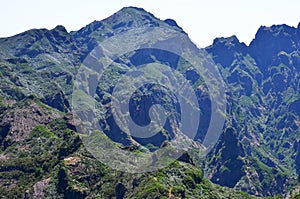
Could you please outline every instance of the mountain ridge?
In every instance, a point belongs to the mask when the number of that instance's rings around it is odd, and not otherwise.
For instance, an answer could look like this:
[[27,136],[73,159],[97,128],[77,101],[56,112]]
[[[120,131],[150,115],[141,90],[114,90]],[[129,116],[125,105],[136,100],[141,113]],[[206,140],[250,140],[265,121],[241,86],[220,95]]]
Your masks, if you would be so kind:
[[[116,174],[103,165],[97,163],[83,148],[76,130],[76,121],[69,116],[70,108],[68,101],[72,92],[74,76],[87,54],[101,41],[134,27],[167,27],[185,34],[175,21],[169,20],[162,21],[142,9],[130,7],[122,9],[115,14],[101,21],[95,21],[77,31],[68,32],[62,25],[51,30],[41,29],[30,30],[8,38],[0,38],[1,65],[0,70],[0,100],[1,118],[14,118],[10,115],[17,115],[19,110],[18,105],[34,101],[34,114],[45,117],[46,105],[60,113],[50,120],[28,130],[25,141],[16,142],[13,129],[19,129],[9,119],[0,124],[1,158],[7,159],[0,173],[5,179],[2,192],[7,194],[5,185],[12,175],[17,175],[23,180],[30,175],[30,187],[21,183],[21,194],[39,183],[46,184],[45,176],[52,176],[44,193],[53,193],[61,197],[70,198],[75,195],[80,199],[88,195],[94,197],[98,186],[104,190],[101,194],[125,196],[131,196],[127,189],[139,194],[143,194],[143,187],[136,188],[135,180],[150,190],[157,190],[155,196],[168,196],[169,192],[164,185],[176,186],[174,194],[182,197],[186,194],[191,197],[209,193],[202,191],[211,185],[201,178],[199,169],[187,163],[175,163],[174,169],[177,177],[183,174],[185,183],[172,184],[170,173],[166,169],[162,173],[145,175],[134,180],[126,175],[120,183],[109,178],[124,176],[122,174]],[[204,169],[204,175],[216,183],[234,189],[224,189],[228,197],[236,189],[258,196],[274,195],[287,193],[291,186],[295,185],[300,175],[299,162],[300,153],[299,120],[300,115],[298,106],[300,102],[299,89],[300,57],[299,24],[297,28],[281,25],[259,28],[254,39],[249,46],[239,41],[236,36],[215,39],[212,45],[205,48],[217,64],[227,84],[228,111],[225,129],[220,140],[205,160],[199,160],[191,154],[186,161]],[[152,61],[151,56],[164,63],[174,64],[174,57],[166,53],[164,59],[152,52],[147,52],[139,62]],[[97,96],[107,105],[103,97],[111,93],[103,91],[105,87],[111,88],[114,82],[106,82],[106,85],[98,85]],[[88,170],[89,160],[95,168],[91,179],[83,168]],[[30,158],[28,154],[45,153],[40,161]],[[155,144],[170,138],[163,131],[160,138],[155,138]],[[96,184],[103,177],[112,183],[115,190],[104,183]],[[134,65],[134,53],[128,55],[128,62],[120,60],[122,62]],[[49,146],[40,144],[38,135],[42,135],[42,140],[50,139]],[[51,142],[55,143],[53,150],[54,156],[45,152],[52,146]],[[123,147],[140,152],[137,145]],[[103,124],[113,128],[109,117]],[[147,150],[155,150],[157,146],[150,143]],[[14,161],[19,162],[21,168],[13,167]],[[212,186],[212,193],[219,194],[216,187]],[[28,111],[25,106],[25,111],[21,112],[23,119]],[[120,130],[116,128],[112,134],[117,136]],[[203,105],[209,106],[209,101],[204,101]],[[121,75],[124,70],[115,69]],[[39,152],[35,145],[44,149]],[[27,173],[35,170],[34,176]],[[231,181],[227,178],[231,176],[235,178]],[[34,119],[28,116],[28,122]],[[190,78],[195,79],[192,72]],[[90,186],[89,179],[94,183]],[[152,91],[158,93],[157,88]],[[19,147],[25,150],[18,151]]]
[[[101,26],[100,24],[104,22],[109,21],[116,16],[121,15],[127,13],[131,14],[130,13],[134,12],[135,14],[137,13],[141,15],[146,14],[157,20],[161,20],[153,15],[153,14],[140,7],[128,6],[129,7],[124,7],[112,15],[104,19],[100,20],[95,20],[78,30],[69,31],[65,31],[71,34],[77,32],[79,32],[85,28],[90,25],[95,25],[96,27]],[[299,32],[300,26],[300,21],[297,27],[286,25],[288,24],[280,24],[269,26],[265,26],[263,25],[259,27],[257,32],[256,32],[255,36],[252,40],[248,46],[244,42],[240,42],[237,36],[233,35],[228,37],[217,37],[213,40],[223,39],[225,40],[227,39],[231,39],[232,37],[236,37],[239,42],[246,45],[248,48],[255,39],[255,37],[261,32],[259,31],[268,30],[273,31],[283,27],[287,29],[293,30],[299,30],[296,32]],[[32,29],[7,37],[1,37],[0,39],[2,39],[14,37],[18,35],[26,33],[28,31],[39,31],[37,30],[45,31],[49,31],[54,30],[58,28],[66,30],[66,28],[62,25],[57,25],[55,28],[51,29],[42,28],[38,29]],[[177,24],[176,20],[172,19],[167,19],[163,20],[165,22],[170,20],[170,26],[175,26],[177,27],[183,31],[181,27]],[[212,44],[202,48],[207,48],[214,44]]]

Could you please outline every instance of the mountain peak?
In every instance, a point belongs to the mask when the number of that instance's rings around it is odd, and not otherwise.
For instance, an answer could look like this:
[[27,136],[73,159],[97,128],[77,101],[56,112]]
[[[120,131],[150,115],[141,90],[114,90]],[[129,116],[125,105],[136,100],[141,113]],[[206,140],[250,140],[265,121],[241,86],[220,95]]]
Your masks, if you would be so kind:
[[217,45],[220,44],[225,46],[229,48],[233,47],[237,45],[240,45],[241,44],[238,38],[234,35],[233,35],[229,37],[221,37],[214,39],[213,44],[213,45]]
[[120,10],[107,18],[100,21],[95,21],[88,25],[78,31],[71,32],[76,38],[82,38],[93,37],[96,41],[101,39],[110,37],[116,34],[121,33],[130,29],[137,28],[159,27],[166,28],[170,28],[180,32],[186,34],[181,27],[179,27],[175,20],[169,19],[163,21],[153,15],[142,8],[132,7],[125,7]]
[[183,29],[179,26],[175,20],[171,19],[168,19],[164,20],[164,22],[171,26],[175,27],[183,31]]
[[269,27],[267,26],[260,26],[260,27],[257,32],[255,36],[255,39],[250,43],[252,43],[256,40],[260,40],[265,41],[266,38],[274,38],[279,36],[294,35],[296,30],[296,28],[289,26],[285,24],[280,24],[282,25],[273,25]]
[[217,63],[220,63],[225,67],[229,66],[235,58],[237,52],[240,53],[246,52],[245,51],[247,47],[245,44],[246,43],[241,43],[235,35],[228,37],[222,37],[214,39],[213,45],[210,46],[206,48],[207,51],[217,56],[214,57],[214,61]]
[[124,13],[134,16],[148,16],[157,20],[160,20],[151,13],[146,11],[145,9],[137,7],[130,6],[128,7],[124,7],[120,10],[111,16],[118,15],[124,15]]
[[128,12],[132,11],[141,12],[146,12],[147,14],[147,11],[142,8],[138,7],[130,6],[126,7],[123,7],[120,11],[126,12],[130,11]]
[[51,30],[53,31],[57,31],[64,32],[68,33],[67,32],[66,28],[62,25],[58,25],[53,29]]
[[148,12],[142,8],[134,7],[125,7],[123,8],[114,14],[107,18],[102,21],[110,23],[112,22],[114,23],[117,21],[131,21],[129,20],[137,21],[141,21],[152,20],[150,21],[160,20],[157,18],[152,14]]
[[[273,25],[269,27],[267,26],[260,26],[255,36],[255,37],[252,41],[249,46],[250,54],[256,59],[258,64],[267,71],[268,66],[272,65],[275,60],[273,59],[282,51],[286,53],[291,53],[296,49],[297,41],[297,28],[289,26],[285,24],[280,25]],[[260,55],[264,55],[263,57]]]

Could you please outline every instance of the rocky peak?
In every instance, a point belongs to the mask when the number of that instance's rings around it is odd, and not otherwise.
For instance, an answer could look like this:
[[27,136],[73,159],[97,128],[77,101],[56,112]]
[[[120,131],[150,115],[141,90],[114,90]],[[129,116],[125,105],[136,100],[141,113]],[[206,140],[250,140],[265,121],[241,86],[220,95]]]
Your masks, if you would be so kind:
[[229,66],[235,58],[239,53],[243,53],[246,51],[247,47],[244,42],[242,44],[234,34],[233,36],[225,38],[226,37],[217,38],[214,40],[213,45],[210,46],[206,48],[206,50],[214,55],[214,61],[218,63],[219,63],[225,67]]
[[54,29],[51,30],[53,31],[57,31],[61,32],[68,33],[65,27],[61,25],[57,25]]
[[55,28],[51,30],[45,29],[32,29],[16,35],[9,38],[0,39],[0,44],[4,49],[8,49],[9,55],[10,56],[24,57],[29,59],[37,57],[39,55],[47,53],[48,54],[53,54],[53,52],[61,53],[66,51],[70,52],[72,47],[74,51],[76,48],[73,42],[73,37],[67,31],[63,26],[60,25],[55,27]]
[[123,7],[122,9],[115,13],[116,14],[127,13],[135,15],[141,15],[146,14],[150,15],[155,18],[155,16],[151,13],[148,12],[142,8],[131,6],[127,6],[129,7]]
[[77,45],[82,51],[83,56],[80,58],[83,60],[89,52],[97,46],[99,41],[100,42],[105,39],[113,36],[117,34],[121,34],[129,30],[137,28],[147,28],[158,27],[170,29],[186,34],[183,30],[174,20],[168,19],[164,21],[160,20],[152,14],[148,12],[141,8],[131,7],[125,7],[120,10],[107,18],[100,21],[95,21],[91,23],[79,30],[71,32],[71,34],[74,38]]
[[183,32],[183,29],[179,26],[175,20],[171,19],[167,19],[163,21],[153,15],[153,14],[146,11],[142,8],[132,7],[125,7],[120,10],[120,11],[108,18],[106,19],[114,18],[117,16],[121,16],[129,20],[132,20],[138,23],[134,24],[138,26],[135,27],[148,26],[152,27],[161,26],[170,26],[182,32]]
[[265,26],[260,26],[260,27],[257,32],[255,36],[255,39],[263,39],[267,37],[265,36],[271,36],[275,37],[283,35],[292,35],[294,34],[296,29],[285,24],[281,24],[283,25],[273,25],[269,27]]
[[175,27],[183,31],[183,29],[179,26],[175,20],[171,19],[168,19],[164,20],[164,22],[171,26]]
[[141,8],[133,7],[124,7],[116,13],[101,21],[95,21],[88,25],[78,31],[75,31],[71,33],[76,38],[88,37],[92,37],[97,40],[101,40],[101,39],[113,36],[115,34],[123,32],[132,28],[151,27],[166,27],[174,29],[184,33],[181,27],[179,27],[175,21],[171,19],[169,19],[162,21],[150,13]]
[[249,50],[251,55],[263,69],[263,72],[267,70],[268,66],[272,65],[275,57],[277,57],[279,53],[284,52],[288,54],[294,51],[297,47],[298,40],[296,36],[296,28],[284,24],[282,25],[274,25],[270,27],[262,26],[260,27],[255,36],[255,39],[250,43]]
[[54,43],[59,46],[60,45],[65,45],[69,44],[73,42],[73,38],[63,25],[58,25],[53,29],[49,31],[46,32],[45,35],[48,39],[50,42]]
[[214,39],[213,44],[214,45],[223,45],[227,47],[229,49],[233,47],[239,46],[243,46],[245,45],[244,43],[240,43],[240,42],[236,36],[234,34],[233,36],[227,37],[222,37]]
[[116,31],[121,32],[131,27],[139,27],[148,25],[149,26],[158,26],[157,22],[158,20],[155,16],[141,8],[131,7],[124,7],[116,13],[101,21],[95,21],[88,25],[78,31],[72,33],[77,37],[84,36],[88,36],[93,32],[102,32],[101,36],[105,37],[106,36],[112,36],[109,34],[104,34],[104,32],[109,32]]
[[119,11],[107,18],[103,20],[103,23],[110,24],[111,28],[114,30],[127,26],[130,27],[153,26],[157,26],[158,24],[158,20],[160,19],[156,18],[153,14],[147,12],[143,9],[142,8],[130,7],[124,7]]
[[274,25],[270,27],[262,26],[259,28],[255,36],[255,39],[251,42],[250,47],[254,47],[260,44],[260,46],[265,46],[266,44],[273,45],[271,44],[275,42],[280,46],[288,48],[288,44],[284,45],[281,44],[284,43],[285,39],[289,38],[290,39],[294,39],[293,37],[295,36],[296,28],[283,24],[284,25]]

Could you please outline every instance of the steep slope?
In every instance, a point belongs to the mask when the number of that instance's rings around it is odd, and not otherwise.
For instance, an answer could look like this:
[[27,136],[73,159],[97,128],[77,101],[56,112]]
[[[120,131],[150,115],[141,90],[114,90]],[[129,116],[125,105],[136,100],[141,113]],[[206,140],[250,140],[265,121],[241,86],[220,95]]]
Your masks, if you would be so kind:
[[244,193],[215,185],[203,177],[201,169],[193,165],[191,160],[187,154],[181,163],[177,161],[165,168],[155,172],[139,174],[130,174],[113,170],[96,159],[85,149],[78,134],[74,131],[76,123],[79,121],[73,119],[71,114],[61,112],[43,104],[36,98],[30,96],[12,105],[3,102],[6,106],[0,116],[0,147],[1,152],[0,157],[1,162],[0,169],[0,189],[1,197],[8,198],[129,198],[228,198],[247,199],[252,197]]
[[[190,156],[186,153],[177,161],[167,167],[155,172],[140,174],[129,174],[113,170],[95,159],[84,147],[76,128],[81,122],[78,118],[74,119],[70,110],[70,99],[73,87],[73,79],[82,62],[98,42],[131,28],[150,27],[164,27],[185,34],[181,28],[172,20],[161,21],[142,9],[129,7],[123,9],[112,16],[102,21],[96,21],[78,31],[69,33],[61,25],[52,30],[30,30],[12,37],[0,39],[0,89],[0,161],[0,196],[6,198],[151,198],[253,198],[248,195],[231,189],[218,186],[213,184],[203,177],[201,169],[195,166]],[[139,59],[140,52],[135,52],[129,56],[131,63],[125,66],[144,63],[146,57],[152,57],[149,60],[171,65],[178,62],[176,56],[167,53],[144,51]],[[123,142],[117,137],[123,133],[107,120],[103,120],[102,122],[108,126],[106,134],[111,136],[123,150],[132,150],[137,153],[146,152],[135,146],[131,137],[125,147],[119,144]],[[147,100],[159,100],[163,103],[170,102],[174,105],[177,101],[169,95],[162,100],[158,96],[151,98],[146,94],[141,102],[140,95],[138,91],[132,103],[135,108],[139,109],[141,105],[149,106],[153,101],[147,104]],[[172,129],[166,128],[167,132],[161,132],[162,139],[151,139],[146,142],[138,140],[146,151],[156,150],[170,135]],[[98,96],[104,103],[103,86],[109,88],[114,83],[112,78],[103,85],[97,85]],[[186,71],[196,87],[198,78],[193,71]],[[203,98],[203,104],[210,104],[204,89],[199,93]],[[160,94],[159,88],[148,85],[153,93]],[[129,63],[124,60],[116,60],[116,63]],[[147,122],[149,118],[142,118],[139,122]],[[118,68],[113,75],[123,72]],[[136,118],[146,113],[136,113]],[[207,128],[204,123],[203,131]]]
[[[16,86],[22,87],[27,93],[31,92],[37,95],[39,94],[46,96],[45,92],[41,94],[38,90],[43,90],[43,86],[47,91],[52,91],[62,92],[60,98],[65,98],[70,96],[73,87],[72,84],[72,79],[76,71],[76,67],[78,68],[80,64],[80,51],[78,50],[71,34],[69,34],[63,26],[58,26],[52,30],[41,29],[39,30],[35,29],[27,31],[9,38],[1,38],[0,41],[1,61],[2,65],[8,67],[10,64],[16,79],[20,78],[20,85]],[[66,101],[59,105],[58,109],[65,111],[70,108]],[[54,85],[55,84],[61,88],[55,89],[47,89],[46,83]],[[24,69],[27,75],[22,75],[18,74]],[[56,102],[48,102],[52,105],[56,104]],[[39,86],[40,84],[41,88],[35,88]],[[32,78],[30,80],[25,78]]]
[[[101,21],[95,21],[80,30],[69,33],[61,25],[51,30],[30,30],[12,37],[0,39],[0,140],[1,146],[0,159],[4,161],[0,169],[2,195],[9,197],[21,197],[54,195],[52,197],[79,198],[90,197],[145,198],[166,197],[207,198],[250,197],[232,190],[213,185],[202,177],[199,167],[204,167],[204,175],[215,183],[244,191],[259,196],[283,194],[299,181],[300,171],[300,139],[298,134],[300,122],[300,85],[299,81],[300,59],[300,25],[296,28],[285,25],[278,25],[270,27],[260,27],[254,39],[249,46],[239,42],[235,36],[215,39],[213,44],[205,49],[212,57],[217,64],[227,85],[227,104],[226,123],[220,140],[204,160],[196,156],[180,159],[191,164],[177,162],[166,168],[157,172],[134,176],[111,170],[94,159],[82,146],[76,127],[80,121],[73,120],[70,114],[70,100],[76,73],[89,54],[100,42],[133,29],[159,27],[186,34],[172,19],[162,21],[143,9],[128,7]],[[210,120],[211,102],[200,75],[186,65],[178,56],[168,52],[142,49],[127,53],[114,61],[101,84],[97,84],[95,93],[98,105],[109,109],[113,89],[120,76],[134,67],[145,64],[156,63],[167,65],[174,69],[181,63],[181,72],[190,81],[197,92],[198,102],[201,106],[201,119],[200,128],[193,142],[191,155],[200,147],[199,142],[203,141]],[[145,125],[149,123],[148,111],[151,104],[160,103],[175,115],[157,136],[146,139],[131,137],[118,127],[111,114],[102,114],[100,122],[105,134],[124,149],[139,152],[152,152],[167,144],[172,138],[177,130],[172,127],[179,121],[177,106],[178,102],[175,96],[169,94],[164,88],[149,84],[135,92],[131,101],[131,108],[136,111],[132,114],[138,124]],[[163,34],[153,39],[153,43],[163,38]],[[91,75],[86,78],[92,82],[95,76]]]
[[[214,164],[219,161],[214,159],[215,155],[227,153],[225,149],[220,150],[216,149],[209,159],[214,160],[210,165],[210,171],[213,171],[212,180],[216,182],[228,173],[234,175],[241,171],[234,168],[243,162],[242,172],[246,173],[234,185],[229,182],[221,182],[221,184],[231,187],[238,187],[251,193],[267,195],[285,191],[289,183],[296,183],[299,172],[298,150],[299,128],[299,28],[290,27],[286,25],[275,25],[271,27],[260,27],[254,39],[248,47],[240,43],[235,37],[216,39],[213,45],[207,48],[207,51],[211,53],[215,62],[220,64],[220,68],[228,84],[229,102],[230,103],[228,117],[230,123],[237,133],[238,138],[242,144],[243,149],[238,149],[241,153],[245,150],[245,155],[236,159],[231,167],[225,172]],[[229,157],[226,159],[218,159],[224,163],[233,160]],[[226,142],[221,140],[219,145],[226,145]]]
[[[170,95],[166,89],[159,85],[152,84],[142,85],[145,86],[137,89],[140,91],[133,94],[131,103],[128,109],[139,110],[132,113],[136,123],[142,126],[146,126],[151,121],[148,116],[149,108],[154,104],[159,104],[172,114],[167,121],[164,129],[157,134],[146,139],[135,137],[128,137],[124,129],[120,129],[113,116],[111,109],[114,89],[122,75],[134,69],[147,64],[161,64],[170,66],[174,70],[178,69],[182,75],[191,81],[198,99],[197,103],[202,105],[201,114],[202,119],[200,125],[202,126],[197,133],[196,140],[203,140],[207,129],[209,125],[210,109],[210,100],[206,89],[200,89],[201,85],[205,87],[199,75],[180,54],[189,54],[188,49],[192,52],[200,53],[200,51],[187,37],[186,33],[172,20],[161,21],[144,10],[130,7],[124,8],[110,17],[100,22],[96,21],[76,32],[71,32],[74,38],[80,48],[86,56],[82,58],[85,66],[89,64],[89,61],[103,64],[100,59],[85,61],[89,58],[89,54],[99,44],[113,43],[115,39],[119,38],[114,35],[121,35],[136,29],[135,37],[139,39],[131,43],[115,44],[113,45],[120,45],[120,48],[129,48],[133,45],[137,48],[110,60],[113,62],[109,67],[105,69],[105,73],[95,89],[95,95],[97,95],[97,105],[105,114],[101,115],[100,124],[101,127],[109,138],[124,145],[131,145],[137,143],[152,150],[161,147],[165,142],[173,139],[180,119],[180,108],[178,100],[174,95]],[[158,28],[177,32],[185,36],[185,43],[181,45],[182,41],[176,37],[168,37],[163,31],[152,38],[144,38],[140,36],[150,34],[146,32],[152,28]],[[97,72],[95,74],[83,74],[78,76],[85,76],[84,83],[79,86],[83,88],[86,85],[90,85],[95,76],[100,76],[98,72],[101,68],[96,64],[95,69],[93,65],[89,69]],[[172,48],[176,47],[177,54],[162,48],[166,46]],[[165,70],[161,80],[168,79],[169,73]],[[156,76],[150,74],[146,81],[150,81]],[[88,110],[80,111],[80,115],[89,112]],[[143,93],[146,89],[152,94]],[[193,143],[198,146],[198,141]],[[90,88],[86,88],[89,92],[91,92]],[[102,49],[97,53],[101,54]],[[105,79],[110,81],[103,81]],[[95,126],[90,124],[89,126]]]
[[185,34],[181,27],[179,27],[175,21],[169,19],[164,22],[157,18],[152,14],[147,12],[141,8],[130,7],[126,7],[109,17],[103,20],[99,21],[95,21],[88,25],[77,31],[71,32],[71,33],[76,41],[77,45],[85,52],[85,56],[83,58],[92,50],[94,49],[98,42],[131,29],[140,28],[151,27],[155,27],[170,28],[176,30]]

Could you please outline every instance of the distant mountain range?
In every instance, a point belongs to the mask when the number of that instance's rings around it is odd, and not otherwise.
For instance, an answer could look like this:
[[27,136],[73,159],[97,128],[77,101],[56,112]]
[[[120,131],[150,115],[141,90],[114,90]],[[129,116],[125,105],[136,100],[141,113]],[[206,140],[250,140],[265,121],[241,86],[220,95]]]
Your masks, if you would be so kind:
[[[101,21],[95,21],[77,31],[69,32],[61,25],[51,30],[43,29],[33,29],[8,38],[0,38],[0,195],[4,198],[185,198],[252,198],[266,196],[297,198],[300,175],[300,23],[297,28],[284,25],[276,25],[269,27],[261,26],[249,46],[242,43],[234,36],[227,38],[216,38],[211,46],[204,49],[216,64],[226,84],[226,119],[223,131],[218,142],[204,159],[197,156],[197,151],[210,123],[211,101],[199,74],[184,63],[180,70],[191,83],[195,89],[200,107],[201,122],[190,151],[183,153],[179,160],[158,171],[140,174],[129,174],[114,170],[98,161],[84,147],[77,128],[80,122],[72,113],[72,94],[74,86],[74,79],[81,65],[100,42],[136,28],[149,28],[158,27],[168,29],[187,36],[186,32],[172,19],[162,21],[141,8],[127,7]],[[102,134],[115,142],[121,149],[141,153],[152,152],[167,145],[176,134],[175,126],[179,122],[178,101],[174,96],[165,94],[164,88],[153,85],[147,85],[134,94],[130,109],[135,109],[133,115],[136,123],[143,125],[149,124],[148,112],[151,105],[157,103],[161,104],[174,116],[168,119],[164,128],[156,135],[146,139],[140,139],[129,135],[119,128],[109,110],[111,103],[112,91],[120,76],[134,66],[152,63],[160,63],[175,68],[183,61],[172,53],[142,49],[128,53],[113,62],[106,72],[105,80],[95,87],[95,97],[99,106],[105,110],[98,120],[103,130]],[[162,39],[163,35],[150,41],[154,43]],[[143,89],[148,89],[152,95],[143,93]],[[86,81],[93,79],[91,74]]]

